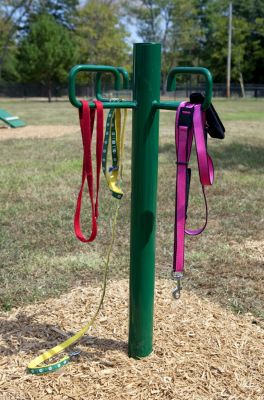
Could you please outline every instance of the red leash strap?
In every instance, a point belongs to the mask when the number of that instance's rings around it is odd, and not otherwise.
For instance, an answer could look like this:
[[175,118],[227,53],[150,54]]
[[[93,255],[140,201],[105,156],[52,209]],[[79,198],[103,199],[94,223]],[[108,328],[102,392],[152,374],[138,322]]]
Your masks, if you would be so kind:
[[[81,186],[77,200],[76,209],[74,217],[74,229],[76,237],[81,241],[86,243],[91,242],[96,238],[97,232],[97,219],[99,215],[98,210],[98,199],[100,180],[100,174],[102,158],[103,142],[103,106],[101,102],[95,100],[96,109],[91,110],[87,101],[81,101],[82,106],[79,110],[79,115],[83,146],[83,158],[82,181]],[[83,235],[80,222],[83,192],[85,181],[87,181],[88,189],[91,205],[92,217],[91,232],[89,238],[87,238]],[[93,165],[92,167],[92,139],[95,115],[97,110],[96,139],[96,198],[94,202]]]

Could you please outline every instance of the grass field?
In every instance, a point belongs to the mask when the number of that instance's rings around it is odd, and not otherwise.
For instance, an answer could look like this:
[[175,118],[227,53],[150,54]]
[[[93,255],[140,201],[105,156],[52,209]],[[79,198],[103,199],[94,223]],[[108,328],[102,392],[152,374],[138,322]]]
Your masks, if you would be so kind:
[[[1,189],[0,206],[0,305],[4,311],[20,305],[38,301],[48,297],[55,297],[77,285],[92,285],[94,280],[101,279],[102,259],[110,240],[109,219],[114,206],[114,201],[109,194],[102,177],[99,229],[98,239],[88,246],[78,242],[74,236],[72,223],[81,174],[82,153],[77,111],[68,102],[58,102],[0,101],[0,107],[20,116],[35,131],[38,138],[26,137],[26,127],[24,138],[15,138],[17,130],[0,129],[0,136],[4,131],[4,137],[1,141],[0,166],[0,185]],[[186,268],[185,289],[207,298],[237,313],[251,313],[258,318],[264,318],[264,240],[263,236],[264,226],[263,196],[264,178],[264,100],[217,100],[215,105],[226,127],[226,137],[225,141],[209,140],[209,151],[214,161],[216,176],[214,187],[208,189],[209,217],[208,229],[201,237],[186,239]],[[172,260],[175,182],[174,112],[161,112],[160,123],[159,184],[157,226],[157,275],[169,277]],[[131,114],[128,122],[124,174],[124,189],[126,193],[120,209],[117,238],[111,263],[111,278],[116,279],[126,276],[129,265],[130,183]],[[195,161],[193,156],[193,178],[189,208],[188,221],[192,227],[201,224],[204,212]],[[72,127],[67,134],[57,136],[58,126]],[[45,134],[50,125],[54,134]]]

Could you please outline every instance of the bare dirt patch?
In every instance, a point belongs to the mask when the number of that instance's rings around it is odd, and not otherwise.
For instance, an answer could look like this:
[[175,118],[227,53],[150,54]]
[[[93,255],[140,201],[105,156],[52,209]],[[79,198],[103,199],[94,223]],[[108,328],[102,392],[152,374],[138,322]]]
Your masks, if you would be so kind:
[[30,125],[32,126],[28,126],[21,128],[10,128],[0,127],[0,140],[16,139],[39,138],[49,138],[58,137],[71,134],[79,131],[79,127],[76,125],[64,126],[66,125],[48,125],[36,126]]
[[16,309],[9,313],[2,313],[0,327],[0,347],[1,351],[0,372],[0,396],[2,400],[19,400],[36,399],[43,397],[48,400],[138,399],[195,400],[242,399],[264,400],[264,365],[263,330],[250,315],[237,316],[213,303],[185,291],[180,300],[176,302],[171,297],[171,282],[166,280],[158,280],[156,287],[154,350],[153,354],[145,359],[136,361],[127,357],[127,336],[128,284],[126,280],[111,282],[107,289],[107,298],[96,324],[78,346],[81,351],[80,358],[58,371],[47,375],[35,376],[26,373],[26,364],[42,351],[66,339],[58,333],[63,330],[69,333],[84,325],[99,300],[100,287],[76,288],[58,299],[48,300],[40,304]]

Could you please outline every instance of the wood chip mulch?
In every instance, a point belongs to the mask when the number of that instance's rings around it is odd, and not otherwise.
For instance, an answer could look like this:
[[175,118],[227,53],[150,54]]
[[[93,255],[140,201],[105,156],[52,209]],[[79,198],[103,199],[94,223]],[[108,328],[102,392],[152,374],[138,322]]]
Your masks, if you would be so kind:
[[42,303],[16,309],[8,313],[0,313],[0,400],[30,400],[35,399],[58,400],[128,399],[218,400],[222,399],[235,400],[264,400],[264,328],[250,315],[235,315],[215,304],[185,291],[180,300],[176,301],[171,297],[172,282],[160,279],[156,283],[154,350],[152,355],[142,360],[128,359],[127,352],[128,318],[128,282],[124,280],[109,282],[107,289],[107,295],[96,324],[77,346],[82,352],[77,359],[55,373],[39,376],[30,375],[26,371],[27,363],[42,351],[51,347],[65,339],[65,332],[70,335],[83,326],[95,310],[100,294],[100,287],[78,287],[57,299],[50,299]]

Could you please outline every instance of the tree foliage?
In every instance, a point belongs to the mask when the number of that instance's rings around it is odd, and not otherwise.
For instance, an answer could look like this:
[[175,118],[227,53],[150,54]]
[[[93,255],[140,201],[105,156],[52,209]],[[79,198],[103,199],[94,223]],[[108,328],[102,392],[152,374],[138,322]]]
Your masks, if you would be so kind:
[[128,34],[124,26],[120,20],[118,10],[118,6],[114,3],[110,1],[100,0],[90,0],[79,10],[78,19],[76,25],[76,33],[78,37],[81,57],[80,61],[83,63],[111,65],[121,66],[126,66],[128,59],[128,52],[129,48],[126,42]]
[[58,23],[71,30],[73,29],[77,12],[77,8],[79,4],[79,0],[32,0],[32,5],[28,19],[27,24],[31,24],[32,16],[34,20],[34,15],[38,15],[41,14],[46,13],[53,16]]
[[76,53],[74,40],[70,32],[56,21],[54,17],[48,14],[40,14],[31,25],[27,36],[21,42],[18,49],[19,71],[21,78],[24,82],[41,82],[48,88],[50,96],[52,85],[56,82],[62,82],[66,80],[70,68],[75,62]]
[[[132,3],[127,2],[128,13],[133,16],[137,24],[137,34],[145,40],[161,42],[163,47],[163,67],[164,71],[172,65],[202,65],[209,68],[213,73],[215,80],[225,82],[226,69],[228,34],[228,0],[191,0],[187,2],[182,0],[138,0]],[[243,76],[249,81],[260,82],[264,80],[264,56],[263,52],[264,40],[263,30],[264,22],[264,0],[234,0],[233,6],[232,75],[233,80],[240,81]]]
[[[260,51],[264,44],[264,38],[258,25],[258,19],[263,26],[264,0],[235,0],[233,3],[232,44],[232,79],[235,81],[240,81],[244,78],[249,82],[260,82],[264,80],[263,68],[264,54]],[[208,68],[212,70],[215,80],[221,82],[225,81],[227,53],[228,33],[228,9],[229,1],[225,0],[211,0],[213,1],[202,0],[203,5],[204,37],[204,44],[201,50],[201,58]]]
[[[66,69],[75,63],[86,63],[120,65],[131,68],[131,48],[128,44],[128,31],[136,32],[141,41],[160,42],[162,46],[162,80],[164,86],[166,76],[170,67],[178,65],[200,65],[210,69],[216,82],[224,82],[226,78],[226,71],[228,32],[228,10],[229,0],[133,0],[88,0],[80,2],[76,0],[0,0],[0,78],[7,80],[32,79],[48,83],[47,74],[45,80],[39,59],[43,60],[42,65],[51,64],[54,71],[52,81],[60,81],[65,78]],[[264,82],[264,0],[233,0],[232,59],[232,81],[243,82]],[[39,25],[44,29],[38,33],[40,40],[34,33]],[[44,14],[46,19],[40,23],[40,17]],[[50,59],[61,60],[61,61],[51,63]],[[23,53],[29,57],[29,63]],[[63,51],[64,57],[60,56]],[[48,66],[50,77],[51,72]]]
[[15,65],[15,38],[19,27],[22,22],[28,13],[31,6],[33,0],[1,0],[0,5],[0,81],[3,77],[7,79],[11,77],[16,76]]

